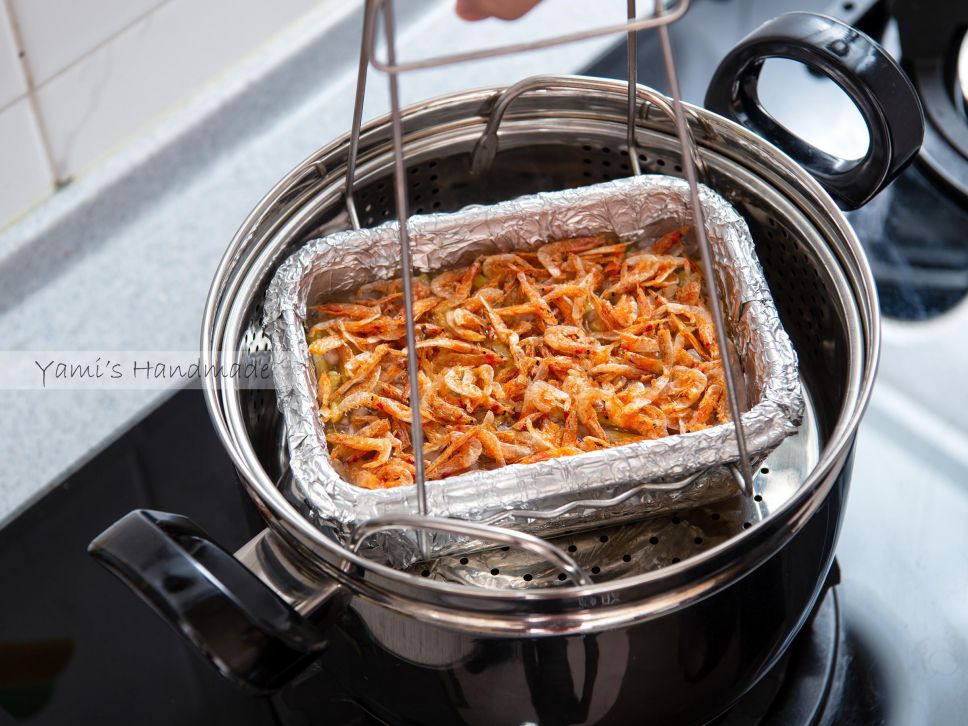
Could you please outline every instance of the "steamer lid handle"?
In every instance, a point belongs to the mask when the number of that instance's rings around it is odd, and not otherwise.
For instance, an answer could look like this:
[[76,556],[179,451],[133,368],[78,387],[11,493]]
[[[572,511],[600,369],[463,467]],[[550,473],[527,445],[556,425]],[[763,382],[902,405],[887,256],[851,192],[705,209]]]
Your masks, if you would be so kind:
[[87,551],[126,584],[197,648],[225,676],[249,691],[268,694],[289,682],[314,660],[326,643],[321,630],[294,610],[231,554],[210,540],[206,533],[184,516],[149,510],[134,510],[120,519],[92,541]]
[[[748,128],[776,145],[807,169],[824,186],[841,208],[849,210],[862,206],[886,186],[913,160],[921,145],[924,134],[924,116],[916,90],[907,76],[894,59],[870,37],[837,19],[814,13],[794,12],[782,15],[761,25],[728,53],[714,73],[707,90],[705,104],[708,109]],[[798,61],[830,78],[850,97],[864,118],[868,128],[870,140],[866,156],[857,160],[846,160],[825,152],[786,129],[760,103],[757,88],[763,64],[767,58],[783,58]]]

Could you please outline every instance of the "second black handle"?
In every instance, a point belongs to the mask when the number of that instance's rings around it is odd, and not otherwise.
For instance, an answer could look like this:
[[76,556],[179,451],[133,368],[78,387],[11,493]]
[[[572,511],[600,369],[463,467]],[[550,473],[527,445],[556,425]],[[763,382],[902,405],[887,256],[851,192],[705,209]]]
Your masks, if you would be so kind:
[[[812,173],[843,209],[852,209],[862,206],[901,172],[916,155],[924,137],[924,118],[918,95],[905,73],[889,54],[867,35],[833,18],[814,13],[796,12],[786,14],[765,23],[739,43],[722,61],[711,79],[704,102],[708,109],[743,125],[776,145]],[[828,153],[792,133],[770,115],[760,102],[757,89],[763,62],[770,58],[783,58],[798,61],[830,78],[845,92],[856,105],[868,126],[870,141],[866,155],[858,160],[845,160]]]
[[135,510],[113,524],[89,545],[89,552],[151,605],[160,615],[181,633],[228,678],[252,692],[269,693],[286,684],[314,660],[325,643],[324,634],[295,611],[228,552],[210,540],[206,533],[184,516],[148,510]]

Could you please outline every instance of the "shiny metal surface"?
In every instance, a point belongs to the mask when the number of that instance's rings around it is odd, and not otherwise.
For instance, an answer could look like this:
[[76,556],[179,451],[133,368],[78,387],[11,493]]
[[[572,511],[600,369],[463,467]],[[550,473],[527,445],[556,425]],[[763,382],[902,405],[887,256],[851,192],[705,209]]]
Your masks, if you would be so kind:
[[369,58],[366,52],[367,43],[372,31],[374,16],[368,12],[364,12],[357,77],[347,163],[345,196],[347,212],[353,229],[360,229],[359,217],[353,196],[357,158],[359,147],[359,136],[362,123],[363,106],[365,97],[366,83],[369,65]]
[[[391,121],[394,169],[394,188],[397,216],[401,222],[398,227],[405,330],[407,349],[407,372],[409,383],[409,399],[411,403],[411,423],[410,432],[414,462],[414,479],[420,515],[427,516],[429,512],[426,487],[424,463],[422,413],[420,403],[419,366],[416,350],[413,283],[413,264],[411,260],[411,246],[407,221],[409,216],[403,143],[400,115],[399,82],[396,72],[388,72],[391,113]],[[383,15],[388,59],[391,64],[395,63],[395,31],[392,0],[383,0]],[[422,560],[428,555],[427,530],[422,527],[417,533],[418,555]]]
[[[592,531],[552,538],[548,542],[566,552],[598,583],[659,569],[680,562],[719,545],[768,516],[794,495],[820,457],[817,427],[812,405],[807,399],[803,422],[797,435],[785,441],[761,463],[754,480],[754,498],[738,496],[702,507],[686,508],[674,513],[637,522],[601,527]],[[485,587],[519,589],[560,586],[563,582],[560,570],[529,553],[505,547],[461,556],[456,555],[437,558],[432,563],[415,565],[409,570],[424,577]]]
[[[415,327],[409,218],[399,96],[399,75],[402,71],[433,67],[474,59],[473,55],[445,57],[404,68],[396,65],[396,35],[392,0],[370,0],[365,8],[350,153],[347,163],[347,207],[354,229],[359,229],[358,215],[352,196],[353,179],[355,175],[360,131],[360,116],[365,90],[367,64],[371,63],[385,71],[389,82],[390,112],[394,158],[394,187],[400,246],[400,258],[411,416],[410,434],[414,461],[414,483],[420,516],[428,516],[429,508],[424,462],[422,417]],[[711,266],[711,260],[694,168],[696,154],[684,153],[698,230],[697,234],[705,263],[707,291],[713,304],[717,338],[721,351],[729,350]],[[627,134],[634,173],[640,174],[634,143],[636,22],[635,0],[627,0],[629,68]],[[752,496],[752,478],[738,402],[737,385],[727,354],[723,366],[731,412],[733,416],[739,454],[739,465],[745,481],[744,493]],[[387,65],[376,63],[374,33],[377,10],[382,11],[387,57]],[[653,21],[656,27],[665,28],[665,24],[678,18],[688,8],[688,0],[680,0],[680,6],[665,16],[663,0],[656,0]],[[432,551],[427,528],[417,531],[417,559],[426,559]],[[678,88],[675,84],[677,123],[683,145],[692,140],[683,121]],[[537,41],[521,46],[519,50],[530,50],[570,42],[566,37],[542,42]],[[675,78],[674,62],[670,52],[665,58],[670,77]],[[480,58],[493,57],[501,53],[500,49],[476,56]]]
[[495,543],[515,547],[558,569],[576,585],[588,586],[593,584],[592,580],[572,557],[543,539],[532,535],[476,522],[438,517],[428,517],[408,515],[388,515],[380,518],[374,518],[358,527],[349,546],[352,551],[358,552],[363,542],[368,538],[378,533],[401,528],[447,532],[451,534],[486,540]]
[[[393,60],[381,61],[375,51],[375,43],[371,40],[367,49],[373,66],[378,69],[391,74],[491,58],[572,43],[597,37],[658,27],[676,21],[684,15],[690,4],[690,0],[668,0],[660,4],[665,7],[664,11],[636,21],[590,29],[522,43],[443,56],[418,61],[397,63]],[[374,15],[380,10],[387,0],[372,0],[367,11]]]
[[306,564],[299,561],[285,544],[269,530],[264,530],[234,553],[235,557],[260,578],[275,594],[301,614],[305,615],[316,611],[328,600],[337,598],[341,594],[339,585],[334,581],[319,581]]
[[[399,223],[405,330],[407,345],[407,366],[412,414],[411,437],[414,462],[414,483],[418,499],[418,510],[423,517],[429,514],[423,455],[423,434],[413,309],[411,253],[407,222],[409,218],[399,99],[399,74],[406,71],[431,68],[511,53],[555,46],[610,33],[611,29],[599,29],[490,50],[446,56],[397,66],[393,0],[367,0],[365,14],[347,178],[347,207],[354,229],[360,228],[357,212],[352,199],[352,185],[355,174],[360,131],[359,116],[363,101],[367,63],[385,72],[389,81],[390,113],[394,158],[396,212]],[[628,34],[630,80],[628,88],[629,107],[627,121],[627,134],[634,173],[640,172],[635,152],[634,133],[635,103],[635,31],[640,27],[664,27],[685,14],[690,0],[681,0],[666,14],[664,0],[656,0],[652,18],[636,21],[635,0],[628,0],[626,29]],[[724,360],[724,372],[735,429],[746,493],[751,495],[752,485],[749,461],[738,404],[737,385],[727,356]],[[707,265],[706,271],[708,293],[713,301],[717,336],[721,350],[728,350],[717,292],[713,287],[712,273]],[[377,60],[375,48],[375,27],[378,12],[382,14],[387,56],[386,65]],[[701,209],[697,208],[694,213],[698,226],[698,237],[706,263],[710,262]],[[697,154],[685,154],[684,159],[691,172],[687,177],[693,190],[693,203],[700,204],[693,166]],[[425,559],[430,551],[426,530],[417,533],[419,558]],[[683,144],[689,136],[682,119],[681,106],[677,105],[677,122]],[[664,57],[670,74],[674,79],[674,61],[669,53]],[[676,85],[674,95],[680,101]]]
[[966,32],[959,49],[956,74],[964,108],[966,113],[968,113],[968,32]]
[[310,722],[327,710],[315,700],[325,684],[335,685],[362,708],[389,723],[598,723],[640,725],[646,715],[650,723],[704,724],[718,715],[752,686],[784,653],[793,634],[805,620],[826,573],[847,476],[845,469],[814,516],[793,540],[774,556],[718,593],[660,617],[591,633],[559,633],[550,638],[531,635],[510,638],[449,627],[399,614],[364,598],[353,599],[334,630],[329,649],[309,672],[284,695]]
[[[493,108],[487,116],[487,123],[483,134],[475,146],[471,161],[471,169],[475,175],[480,175],[489,169],[499,148],[499,131],[501,124],[511,105],[525,93],[558,89],[580,91],[598,90],[605,91],[612,85],[613,81],[577,76],[539,76],[524,79],[504,89],[493,101]],[[646,119],[653,110],[662,114],[673,123],[677,114],[669,98],[650,88],[637,86],[634,101],[636,108],[641,108]],[[693,157],[701,180],[706,180],[705,162],[697,150]],[[635,156],[635,161],[629,163],[635,175],[641,173],[641,166],[638,172],[634,171],[639,162],[639,154],[627,149],[628,156]],[[690,114],[690,122],[700,123],[698,115]],[[636,133],[633,123],[632,134]]]
[[[705,212],[700,200],[695,144],[692,132],[686,120],[675,62],[668,27],[662,25],[658,30],[667,77],[670,86],[676,131],[680,143],[683,160],[682,167],[690,188],[691,206],[695,219],[695,230],[701,257],[706,292],[709,296],[717,342],[721,350],[728,350],[729,339],[714,271],[714,258],[707,235]],[[751,468],[750,455],[741,415],[739,376],[734,369],[734,363],[729,355],[723,355],[722,361],[729,408],[734,427],[738,454],[737,465],[743,481],[743,491],[746,496],[753,496],[753,476]],[[661,0],[656,0],[656,13],[661,10]]]
[[[256,453],[238,392],[210,384],[206,392],[219,432],[274,529],[313,560],[314,566],[370,600],[417,617],[491,633],[588,632],[676,612],[728,586],[779,549],[805,527],[824,502],[844,464],[872,382],[878,343],[875,298],[870,276],[853,233],[827,195],[788,158],[742,129],[693,107],[703,122],[694,129],[714,178],[711,182],[758,220],[757,229],[776,238],[760,251],[799,259],[806,266],[799,279],[786,279],[782,284],[816,297],[817,315],[789,327],[799,350],[808,387],[815,393],[823,447],[820,461],[794,495],[767,519],[725,542],[682,563],[589,588],[560,588],[525,593],[446,586],[365,562],[340,548],[302,519],[280,494],[265,469],[269,460]],[[339,172],[320,175],[318,165],[338,170],[345,161],[345,138],[321,151],[288,176],[250,216],[228,251],[206,307],[203,356],[211,360],[218,350],[235,355],[253,317],[251,307],[285,249],[326,225],[346,225],[338,210],[343,180]],[[605,145],[624,139],[625,84],[590,83],[596,93],[551,92],[538,99],[522,98],[502,132],[502,154],[535,153],[542,143],[579,149],[571,177],[581,179],[581,144],[605,156]],[[477,113],[496,91],[465,93],[412,107],[403,116],[410,165],[469,149],[484,125]],[[385,119],[369,125],[364,133],[360,184],[375,183],[388,167]],[[673,163],[676,146],[669,123],[649,116],[639,124],[639,145],[656,161]],[[782,313],[796,313],[799,302],[778,287],[784,264],[768,257],[763,259]],[[366,576],[349,576],[336,565],[345,558]],[[819,343],[829,335],[833,347],[826,350]],[[514,614],[531,613],[525,623]]]
[[[639,162],[635,134],[635,121],[637,114],[637,73],[637,32],[631,29],[627,35],[626,49],[627,59],[628,99],[627,126],[627,134],[626,139],[629,162],[633,175],[641,175],[641,166]],[[627,0],[627,18],[630,22],[637,17],[636,0]],[[660,13],[662,8],[657,8],[655,12]]]
[[[434,516],[503,523],[510,528],[547,536],[659,512],[710,503],[738,491],[729,465],[736,460],[735,426],[726,422],[700,431],[544,462],[469,472],[426,484],[425,491]],[[425,501],[412,486],[370,491],[346,482],[332,463],[319,417],[313,363],[306,348],[305,313],[314,301],[329,299],[368,281],[397,275],[400,257],[397,222],[390,222],[361,231],[336,232],[307,242],[279,267],[265,293],[262,324],[272,343],[272,367],[278,405],[286,424],[295,498],[305,503],[307,517],[346,543],[355,528],[376,516],[419,512]],[[679,178],[653,174],[608,181],[575,189],[525,196],[494,205],[478,205],[447,215],[416,215],[407,221],[413,261],[422,270],[437,270],[481,254],[532,248],[534,241],[605,232],[645,244],[668,231],[695,224],[689,185]],[[715,281],[733,335],[726,348],[744,374],[742,424],[750,443],[749,453],[759,461],[797,429],[803,406],[795,353],[782,327],[756,255],[747,224],[724,198],[705,187],[701,190],[707,240],[717,263]],[[389,532],[367,548],[369,557],[401,567],[421,558],[413,532]],[[473,550],[478,544],[434,532],[429,549],[435,556]],[[687,249],[694,248],[697,239],[692,234],[683,239]]]

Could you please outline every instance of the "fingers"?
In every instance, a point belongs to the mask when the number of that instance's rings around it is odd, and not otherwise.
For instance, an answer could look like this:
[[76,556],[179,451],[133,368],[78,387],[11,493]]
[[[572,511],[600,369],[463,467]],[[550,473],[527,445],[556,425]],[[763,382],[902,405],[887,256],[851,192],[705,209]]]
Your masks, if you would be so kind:
[[514,20],[520,18],[532,9],[541,0],[456,0],[456,14],[464,20],[476,21],[494,17],[504,20]]

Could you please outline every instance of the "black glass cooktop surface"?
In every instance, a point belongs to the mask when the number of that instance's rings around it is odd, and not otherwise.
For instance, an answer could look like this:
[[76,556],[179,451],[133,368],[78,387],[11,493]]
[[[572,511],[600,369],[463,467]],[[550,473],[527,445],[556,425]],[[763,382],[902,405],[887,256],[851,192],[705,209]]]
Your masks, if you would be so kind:
[[916,163],[866,206],[847,215],[865,247],[877,286],[882,311],[886,317],[912,321],[927,320],[952,309],[962,301],[968,292],[968,207],[935,181],[921,166]]
[[86,553],[87,543],[117,518],[139,506],[181,512],[199,520],[229,547],[238,547],[261,527],[209,422],[201,391],[184,391],[175,395],[0,532],[0,723],[51,724],[255,724],[272,723],[269,704],[244,696],[185,646],[168,625]]
[[[130,724],[262,725],[279,723],[271,700],[251,696],[222,678],[135,595],[87,554],[86,546],[101,531],[135,507],[183,513],[203,525],[217,541],[234,551],[262,529],[261,521],[239,484],[237,476],[211,425],[201,390],[182,390],[170,398],[0,532],[0,724]],[[327,712],[330,725],[362,723],[356,708],[335,697]]]
[[[235,473],[212,428],[200,390],[184,390],[177,393],[0,532],[0,576],[4,585],[0,612],[0,723],[49,724],[218,724],[255,725],[307,723],[305,713],[292,713],[286,702],[252,696],[224,680],[135,595],[86,554],[91,539],[132,508],[150,508],[183,513],[204,526],[216,541],[236,549],[261,529],[260,520],[239,486]],[[718,723],[724,726],[811,724],[836,715],[838,723],[873,723],[865,716],[885,714],[877,667],[845,623],[840,604],[829,594],[813,619],[775,670]],[[318,723],[346,726],[377,723],[336,690],[315,697],[326,717]]]

